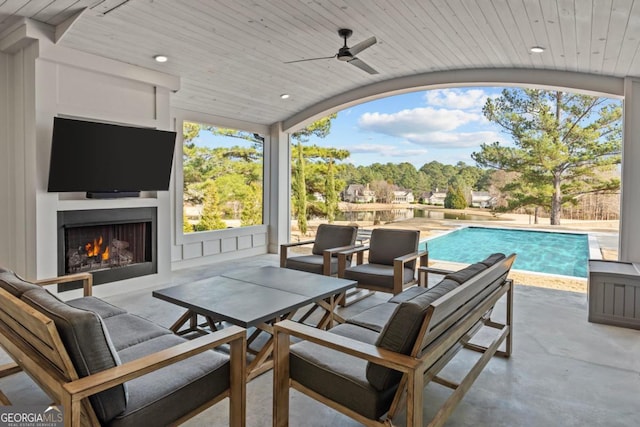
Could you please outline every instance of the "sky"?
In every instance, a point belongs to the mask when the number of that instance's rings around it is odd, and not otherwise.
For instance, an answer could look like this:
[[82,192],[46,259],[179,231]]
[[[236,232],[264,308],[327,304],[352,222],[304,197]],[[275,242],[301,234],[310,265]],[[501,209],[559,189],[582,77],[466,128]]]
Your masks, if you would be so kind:
[[475,165],[470,154],[478,150],[481,144],[498,141],[502,144],[511,144],[511,137],[502,131],[500,127],[488,121],[481,111],[488,97],[498,97],[503,88],[475,87],[467,88],[422,91],[389,97],[365,103],[340,111],[332,123],[330,134],[325,139],[313,138],[309,142],[324,147],[333,147],[347,150],[352,154],[346,161],[358,166],[376,163],[397,163],[408,162],[418,168],[434,160],[444,164],[455,164],[461,161],[469,165]]

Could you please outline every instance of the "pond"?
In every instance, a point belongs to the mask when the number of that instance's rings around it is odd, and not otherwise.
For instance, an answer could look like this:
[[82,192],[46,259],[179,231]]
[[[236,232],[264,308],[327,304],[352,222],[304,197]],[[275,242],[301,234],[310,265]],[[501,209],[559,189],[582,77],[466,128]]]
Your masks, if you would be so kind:
[[457,220],[480,221],[491,221],[497,219],[489,216],[451,212],[435,209],[412,209],[402,208],[400,209],[364,210],[341,211],[336,216],[336,220],[340,221],[359,222],[363,221],[374,222],[380,222],[382,223],[399,220],[415,218],[421,218],[439,220]]

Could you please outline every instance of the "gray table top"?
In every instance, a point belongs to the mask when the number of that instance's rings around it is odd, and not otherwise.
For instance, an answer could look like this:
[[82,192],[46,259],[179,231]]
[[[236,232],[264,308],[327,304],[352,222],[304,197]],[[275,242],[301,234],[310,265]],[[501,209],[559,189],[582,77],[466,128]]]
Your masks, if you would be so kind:
[[248,328],[273,319],[316,301],[341,292],[355,286],[357,282],[309,273],[275,267],[257,267],[242,270],[189,283],[154,291],[153,296],[194,311],[199,314],[209,316],[215,319],[225,320],[242,327]]

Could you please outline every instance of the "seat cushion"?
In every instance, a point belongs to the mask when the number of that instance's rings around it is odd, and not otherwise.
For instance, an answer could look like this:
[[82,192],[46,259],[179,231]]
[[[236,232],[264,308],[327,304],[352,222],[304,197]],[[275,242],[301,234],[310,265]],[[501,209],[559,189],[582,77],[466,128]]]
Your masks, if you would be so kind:
[[[298,256],[287,258],[286,263],[286,268],[319,274],[323,274],[323,255],[306,255],[304,256]],[[331,275],[336,275],[338,268],[338,259],[332,256],[330,269]]]
[[162,335],[173,334],[170,330],[160,326],[154,323],[135,315],[126,313],[110,317],[103,320],[105,326],[111,338],[114,347],[117,352],[140,343],[147,341]]
[[[350,267],[345,270],[344,278],[357,281],[363,284],[388,288],[393,291],[394,269],[392,265],[386,265],[369,263]],[[414,274],[414,270],[409,268],[404,268],[404,279],[403,284],[409,283],[415,279]]]
[[20,298],[24,292],[31,290],[36,290],[42,288],[40,286],[26,281],[21,278],[11,271],[6,269],[0,268],[0,286],[7,291],[18,298]]
[[[329,399],[349,408],[368,418],[377,419],[387,412],[396,389],[389,389],[381,392],[372,387],[366,377],[366,361],[307,341],[302,341],[291,346],[290,361],[290,375],[293,380]],[[370,330],[351,324],[343,324],[332,328],[330,332],[371,344],[376,341],[378,334]]]
[[[25,302],[53,320],[63,343],[80,378],[120,365],[120,360],[101,318],[94,312],[73,307],[61,301],[45,289],[42,288],[25,292],[20,298]],[[118,385],[90,397],[90,401],[98,418],[102,423],[106,423],[114,417],[124,411],[127,406],[127,395],[126,386]]]
[[[111,421],[108,425],[117,427],[140,426],[155,426],[166,425],[178,419],[183,415],[197,408],[229,388],[230,384],[229,356],[210,350],[127,382],[129,397],[126,410]],[[171,334],[160,336],[126,348],[118,353],[123,363],[148,355],[184,342],[184,338]]]
[[[419,230],[379,229],[373,229],[371,236],[369,254],[369,262],[374,264],[393,265],[394,259],[398,257],[417,252],[419,243]],[[415,265],[415,261],[407,263],[407,268],[414,269]]]
[[357,226],[338,225],[330,224],[321,224],[318,228],[312,250],[312,253],[316,255],[322,255],[325,250],[335,248],[354,245],[357,233]]
[[[380,333],[375,345],[395,352],[407,355],[411,353],[414,346],[426,312],[430,304],[437,299],[459,286],[455,281],[444,281],[407,301],[396,304],[396,308],[385,326]],[[373,387],[380,391],[396,387],[402,376],[400,372],[376,364],[368,363],[366,376]]]
[[356,325],[380,333],[394,312],[398,304],[388,302],[386,303],[379,304],[367,309],[360,313],[350,318],[346,319],[346,323]]
[[66,301],[67,304],[73,307],[91,311],[99,315],[103,320],[116,315],[124,314],[127,312],[122,309],[93,296],[88,296]]

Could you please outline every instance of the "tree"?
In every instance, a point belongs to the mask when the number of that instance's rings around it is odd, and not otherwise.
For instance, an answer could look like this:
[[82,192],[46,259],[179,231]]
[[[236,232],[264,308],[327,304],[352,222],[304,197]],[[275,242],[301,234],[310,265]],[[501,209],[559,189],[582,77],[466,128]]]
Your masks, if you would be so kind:
[[326,184],[326,189],[325,200],[327,217],[329,224],[334,222],[338,206],[338,193],[335,186],[335,177],[333,161],[331,160],[327,163],[328,170]]
[[226,224],[222,220],[222,214],[219,207],[219,199],[216,186],[212,181],[209,181],[206,186],[203,203],[203,209],[200,221],[195,227],[195,231],[206,231],[226,228]]
[[499,99],[487,99],[483,112],[486,118],[502,127],[513,138],[514,146],[503,146],[498,142],[482,144],[479,152],[472,153],[472,157],[478,165],[508,172],[519,172],[518,179],[504,188],[511,192],[510,207],[541,206],[550,209],[550,224],[560,225],[562,204],[572,201],[581,194],[596,192],[617,191],[620,184],[617,178],[605,178],[607,172],[620,163],[621,137],[621,103],[604,98],[562,92],[531,89],[504,89]]
[[444,207],[450,209],[465,209],[467,206],[467,201],[465,195],[463,191],[460,187],[456,187],[450,186],[447,192],[444,203]]
[[292,134],[291,138],[297,142],[296,147],[297,155],[296,160],[293,165],[293,169],[294,180],[292,188],[293,198],[293,204],[298,222],[298,226],[302,234],[306,234],[307,230],[307,191],[305,171],[305,158],[302,144],[308,142],[312,136],[319,138],[324,138],[330,133],[331,125],[331,121],[337,117],[337,112],[312,123],[305,128]]

